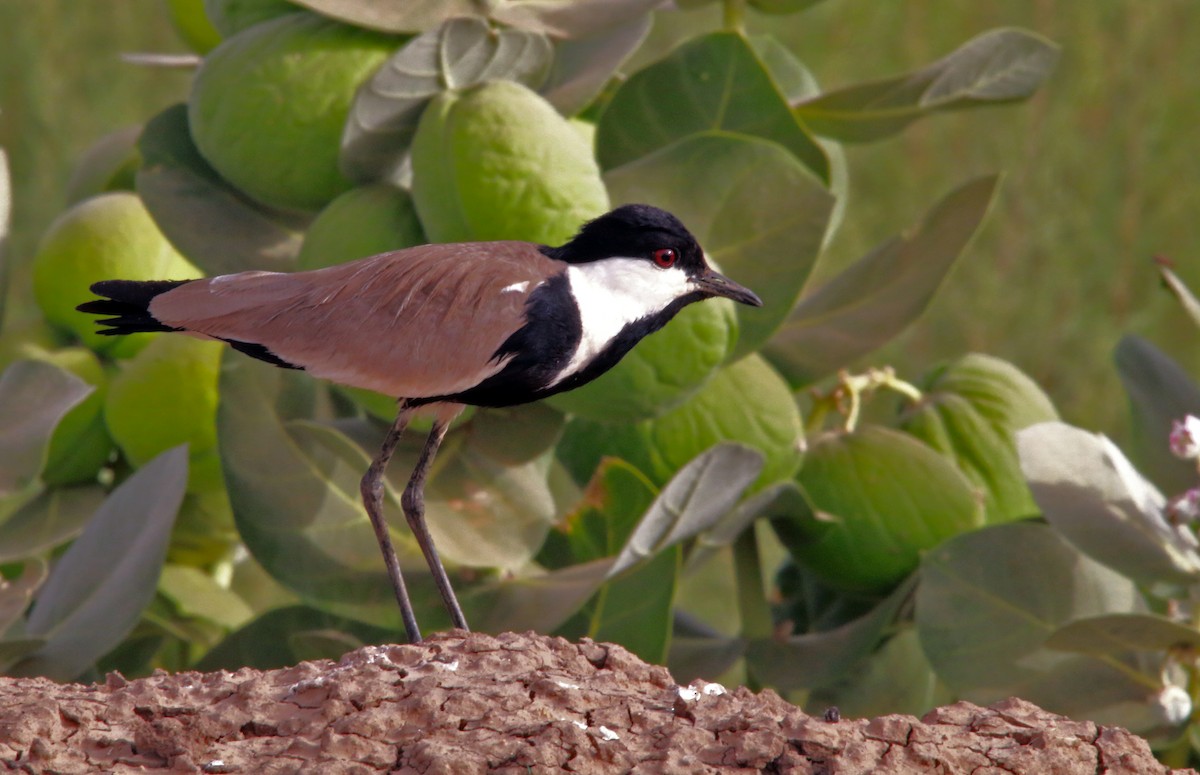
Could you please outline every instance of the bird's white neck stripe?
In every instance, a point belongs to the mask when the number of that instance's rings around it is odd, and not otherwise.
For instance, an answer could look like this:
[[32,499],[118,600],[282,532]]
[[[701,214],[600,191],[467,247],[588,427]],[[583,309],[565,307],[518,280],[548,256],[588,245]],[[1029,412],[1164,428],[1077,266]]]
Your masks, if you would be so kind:
[[579,344],[566,367],[550,382],[552,386],[583,369],[629,324],[660,311],[676,299],[692,290],[686,273],[679,268],[662,269],[643,259],[617,257],[569,266],[566,272],[572,295],[579,311],[582,332]]

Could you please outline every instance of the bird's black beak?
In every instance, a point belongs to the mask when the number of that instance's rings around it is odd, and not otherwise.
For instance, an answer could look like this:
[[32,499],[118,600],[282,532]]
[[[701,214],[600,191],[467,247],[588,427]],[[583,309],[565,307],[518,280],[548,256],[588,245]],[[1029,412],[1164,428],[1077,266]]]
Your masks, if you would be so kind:
[[701,275],[693,279],[692,283],[702,292],[710,296],[725,297],[737,302],[757,307],[763,306],[763,302],[754,292],[711,269],[705,269]]

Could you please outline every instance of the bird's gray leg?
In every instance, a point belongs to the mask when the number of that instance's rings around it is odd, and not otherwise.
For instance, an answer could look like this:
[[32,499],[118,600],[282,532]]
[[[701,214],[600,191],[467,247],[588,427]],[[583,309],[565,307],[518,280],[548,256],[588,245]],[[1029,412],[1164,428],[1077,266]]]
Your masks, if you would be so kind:
[[403,494],[401,502],[408,523],[427,561],[435,582],[455,627],[465,630],[469,628],[425,523],[424,486],[431,464],[448,429],[449,421],[439,417],[434,423],[417,465]]
[[410,420],[414,410],[402,401],[398,415],[389,431],[378,454],[362,479],[360,487],[363,501],[375,532],[396,598],[400,606],[402,618],[410,644],[422,641],[420,632],[383,513],[382,503],[384,491],[384,473],[399,440]]

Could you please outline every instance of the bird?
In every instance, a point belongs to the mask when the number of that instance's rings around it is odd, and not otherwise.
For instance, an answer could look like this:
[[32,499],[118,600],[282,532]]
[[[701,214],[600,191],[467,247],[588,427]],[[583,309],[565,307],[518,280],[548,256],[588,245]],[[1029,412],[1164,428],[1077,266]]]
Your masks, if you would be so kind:
[[651,205],[630,203],[584,223],[571,239],[557,248],[526,241],[490,241],[420,245],[314,270],[294,272],[247,271],[194,280],[102,280],[89,286],[97,298],[78,305],[79,312],[101,316],[99,335],[123,335],[141,332],[171,332],[220,341],[253,358],[344,385],[376,391],[397,399],[398,413],[361,482],[361,497],[379,544],[409,642],[420,642],[421,634],[382,512],[383,476],[395,448],[416,410],[433,411],[433,424],[400,503],[455,628],[470,629],[425,523],[424,486],[433,460],[453,419],[467,406],[504,407],[531,402],[581,386],[609,370],[642,339],[660,329],[687,305],[718,296],[751,306],[763,305],[757,294],[712,269],[696,239],[675,215]]

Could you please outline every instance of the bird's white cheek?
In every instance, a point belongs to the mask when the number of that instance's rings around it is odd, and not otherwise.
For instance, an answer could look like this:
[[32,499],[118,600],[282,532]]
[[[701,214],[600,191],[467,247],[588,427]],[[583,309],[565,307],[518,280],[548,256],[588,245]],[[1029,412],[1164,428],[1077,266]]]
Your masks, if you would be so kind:
[[642,259],[615,258],[570,267],[567,272],[572,294],[578,307],[582,331],[581,340],[567,367],[554,379],[556,383],[582,369],[606,347],[628,324],[659,312],[677,298],[692,291],[686,273],[678,269],[661,269]]

